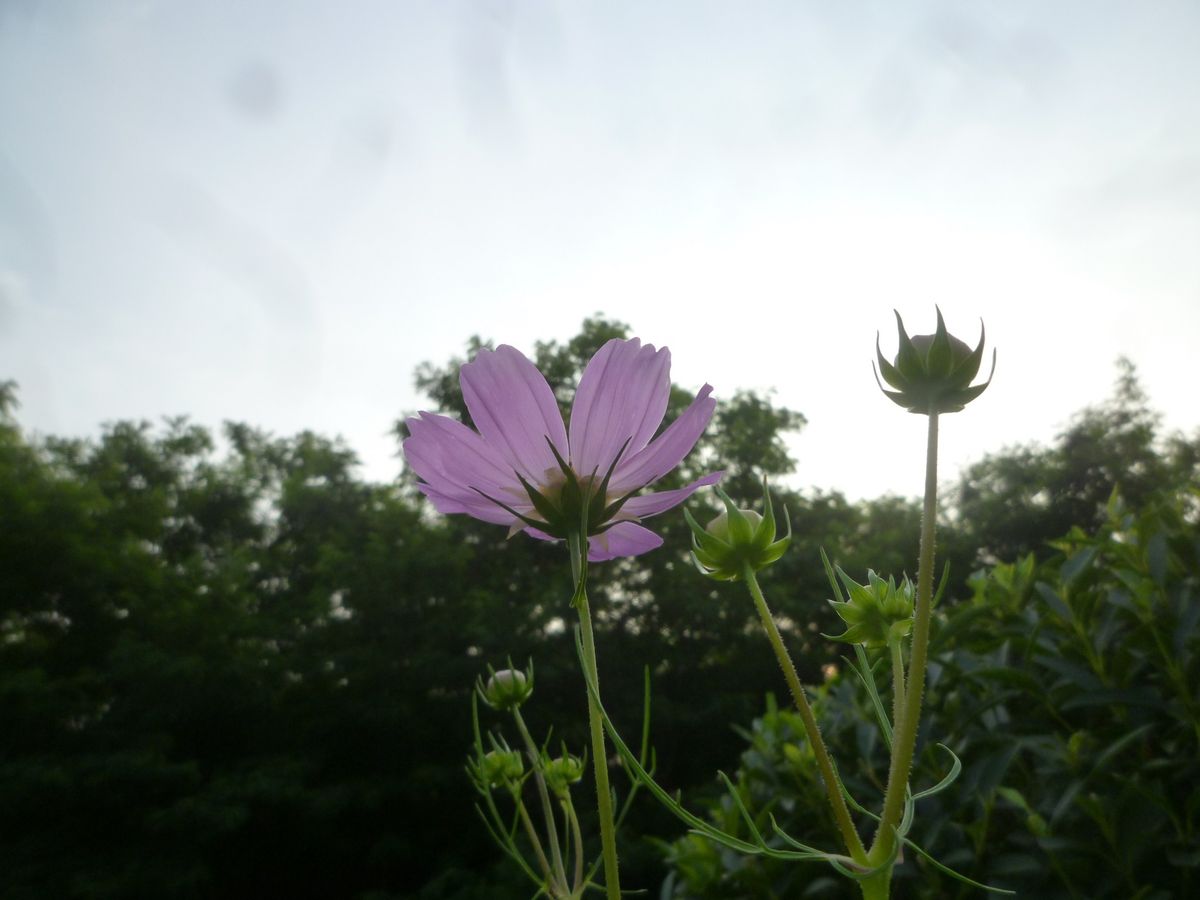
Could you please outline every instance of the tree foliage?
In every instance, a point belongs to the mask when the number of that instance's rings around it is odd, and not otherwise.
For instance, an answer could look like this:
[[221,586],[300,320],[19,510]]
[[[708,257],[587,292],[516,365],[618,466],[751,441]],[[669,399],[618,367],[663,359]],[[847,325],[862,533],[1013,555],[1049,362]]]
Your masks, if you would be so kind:
[[1031,445],[1008,448],[988,456],[963,472],[953,501],[960,545],[975,551],[982,562],[1011,561],[1029,552],[1044,553],[1048,544],[1076,525],[1092,531],[1105,522],[1107,501],[1114,490],[1118,490],[1132,508],[1140,508],[1163,491],[1200,476],[1199,441],[1176,435],[1163,439],[1160,416],[1151,409],[1129,360],[1118,360],[1118,376],[1113,395],[1104,402],[1080,411],[1050,447]]
[[[525,897],[477,825],[462,761],[471,743],[469,690],[486,665],[535,658],[538,701],[529,726],[582,749],[586,701],[569,629],[570,578],[564,549],[468,519],[434,516],[406,477],[391,485],[364,482],[346,445],[310,432],[281,438],[235,422],[214,433],[185,419],[108,425],[97,439],[28,438],[16,423],[16,386],[0,384],[0,831],[0,895],[16,898],[444,898]],[[736,760],[744,739],[734,727],[752,720],[779,678],[747,602],[694,573],[682,516],[654,520],[666,543],[653,555],[594,567],[591,587],[606,700],[624,731],[638,729],[644,665],[654,676],[653,731],[661,778],[694,798],[712,795],[712,774]],[[901,571],[915,558],[918,509],[898,496],[853,504],[837,493],[784,490],[776,478],[792,470],[783,436],[804,426],[804,417],[758,394],[727,391],[695,455],[661,486],[669,489],[716,467],[728,469],[727,487],[739,502],[757,499],[763,473],[792,522],[795,543],[765,581],[807,683],[839,658],[819,633],[834,628],[818,559],[822,545],[849,571]],[[1077,515],[1089,514],[1115,477],[1143,472],[1147,488],[1195,470],[1197,442],[1160,445],[1135,393],[1118,422],[1112,404],[1080,418],[1079,440],[1102,458],[1074,473],[1079,450],[1025,448]],[[1001,453],[973,475],[944,536],[952,555],[1048,552],[1041,540],[1062,536],[1057,506],[1025,503],[1019,465]],[[569,341],[538,343],[534,356],[566,408],[585,362],[608,338],[628,335],[627,325],[596,317]],[[632,884],[655,885],[665,873],[658,849],[640,836],[675,834],[675,823],[653,804],[639,803],[627,823],[621,855]],[[458,361],[420,367],[416,379],[436,408],[467,417],[457,382]],[[1142,737],[1130,749],[1169,758],[1181,746]],[[674,388],[667,420],[682,411],[694,391]],[[691,504],[701,521],[718,510],[702,495]]]

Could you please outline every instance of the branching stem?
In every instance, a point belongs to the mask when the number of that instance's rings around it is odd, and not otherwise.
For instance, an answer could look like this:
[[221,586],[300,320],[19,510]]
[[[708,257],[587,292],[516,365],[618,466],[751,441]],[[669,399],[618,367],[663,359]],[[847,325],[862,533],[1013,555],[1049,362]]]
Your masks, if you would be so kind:
[[912,644],[908,677],[903,704],[896,716],[889,773],[881,819],[870,850],[871,860],[883,860],[890,854],[903,811],[914,754],[923,694],[932,614],[932,592],[937,493],[938,413],[932,410],[928,415],[928,426],[925,492],[920,541],[917,596],[912,635]]

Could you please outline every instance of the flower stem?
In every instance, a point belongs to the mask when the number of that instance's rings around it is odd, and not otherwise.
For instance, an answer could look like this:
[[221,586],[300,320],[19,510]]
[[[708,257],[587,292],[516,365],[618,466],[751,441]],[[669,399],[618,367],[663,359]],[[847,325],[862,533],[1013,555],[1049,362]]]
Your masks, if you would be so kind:
[[759,585],[753,567],[746,565],[742,574],[754,601],[761,620],[802,720],[824,782],[837,825],[849,853],[856,862],[865,863],[867,855],[847,808],[834,767],[801,683]]
[[892,866],[876,874],[859,882],[863,900],[887,900],[890,896],[890,885],[892,873]]
[[554,884],[555,878],[544,852],[535,828],[519,795],[514,795],[516,803],[518,814],[538,860],[547,884],[547,888]]
[[892,661],[893,677],[893,735],[903,718],[905,703],[905,676],[903,662],[903,653],[901,639],[893,638],[889,640]]
[[902,713],[896,721],[888,780],[880,823],[872,844],[870,856],[873,861],[881,861],[889,856],[896,838],[895,829],[902,817],[907,786],[912,766],[921,708],[930,633],[935,532],[937,508],[938,413],[932,410],[928,415],[928,428],[925,491],[920,541],[917,597],[913,628],[908,682],[906,686]]
[[[606,890],[608,900],[620,900],[620,887],[612,799],[608,776],[607,757],[602,718],[599,705],[588,690],[589,722],[600,826]],[[583,662],[588,680],[599,690],[599,679],[590,610],[586,590],[586,539],[573,532],[568,538],[575,588],[574,602],[580,621]]]
[[530,760],[546,826],[546,831],[550,847],[555,879],[565,890],[567,883],[567,878],[557,835],[557,825],[545,780],[540,769],[540,754],[518,709],[514,708],[512,712]]
[[582,894],[584,886],[583,869],[584,865],[584,851],[582,835],[580,824],[568,793],[562,800],[564,812],[570,824],[574,847],[574,877],[572,887],[574,893]]

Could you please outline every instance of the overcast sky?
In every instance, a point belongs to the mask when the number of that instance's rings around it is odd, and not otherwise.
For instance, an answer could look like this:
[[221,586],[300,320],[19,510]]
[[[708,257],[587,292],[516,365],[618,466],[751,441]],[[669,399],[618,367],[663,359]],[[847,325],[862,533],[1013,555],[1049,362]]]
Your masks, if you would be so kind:
[[801,465],[793,483],[843,490],[853,497],[920,492],[923,424],[879,395],[870,368],[878,329],[886,352],[895,352],[894,307],[914,333],[931,330],[936,302],[952,330],[973,343],[982,317],[1000,357],[993,388],[943,427],[944,473],[1014,441],[1050,440],[1076,410],[1109,394],[1117,355],[1130,356],[1170,427],[1195,429],[1200,297],[1200,4],[1193,2],[517,2],[221,2],[0,0],[0,376],[20,382],[21,422],[40,434],[95,434],[103,421],[186,413],[206,425],[239,419],[285,434],[305,428],[346,436],[376,480],[398,474],[391,422],[423,405],[411,382],[415,365],[456,355],[472,333],[530,351],[536,339],[567,339],[597,310],[630,323],[645,341],[671,346],[678,383],[767,390],[810,420],[794,447]]

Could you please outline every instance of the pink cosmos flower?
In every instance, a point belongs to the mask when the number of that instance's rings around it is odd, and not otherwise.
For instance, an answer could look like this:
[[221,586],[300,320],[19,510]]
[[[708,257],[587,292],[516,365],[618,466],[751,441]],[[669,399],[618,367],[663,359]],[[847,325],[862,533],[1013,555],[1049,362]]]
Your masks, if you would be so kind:
[[694,446],[715,411],[711,385],[705,384],[688,408],[653,441],[666,411],[670,389],[670,352],[640,343],[639,339],[608,341],[589,362],[580,381],[567,428],[547,380],[525,356],[509,345],[479,352],[460,372],[461,391],[478,432],[453,419],[425,412],[407,420],[410,436],[402,445],[408,464],[423,481],[417,485],[440,512],[465,514],[546,540],[565,538],[572,531],[586,530],[591,562],[637,555],[661,546],[662,538],[636,523],[680,504],[699,487],[716,483],[723,473],[713,472],[680,489],[633,496],[673,470]]

